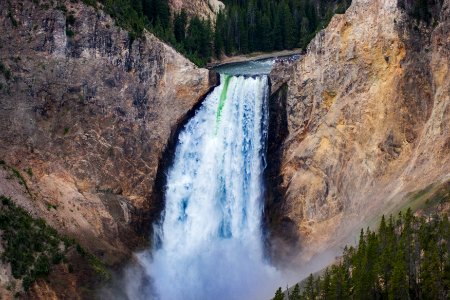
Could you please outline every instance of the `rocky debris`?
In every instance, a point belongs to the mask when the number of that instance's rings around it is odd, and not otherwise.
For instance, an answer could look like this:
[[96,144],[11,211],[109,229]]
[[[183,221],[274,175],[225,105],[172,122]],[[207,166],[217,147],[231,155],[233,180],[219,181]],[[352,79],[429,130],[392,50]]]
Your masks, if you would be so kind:
[[132,250],[144,244],[150,232],[150,222],[159,216],[162,204],[153,198],[154,182],[164,148],[170,136],[184,116],[203,96],[214,82],[210,82],[208,70],[198,68],[174,50],[146,31],[143,38],[131,40],[127,33],[114,25],[114,21],[103,12],[75,1],[48,2],[42,1],[1,1],[0,6],[0,122],[0,159],[18,171],[25,179],[29,193],[10,187],[11,180],[0,179],[0,194],[5,194],[32,213],[43,218],[62,233],[75,237],[80,243],[110,265],[121,263],[130,255]]
[[277,191],[282,191],[282,201],[268,203],[267,212],[272,215],[269,224],[272,238],[285,236],[285,243],[272,243],[272,253],[293,255],[300,252],[298,258],[301,263],[324,251],[344,244],[360,228],[371,224],[383,214],[388,214],[405,205],[406,193],[423,189],[432,183],[445,181],[450,173],[450,81],[449,74],[450,42],[450,1],[446,0],[432,25],[417,21],[397,5],[397,1],[355,0],[345,14],[334,16],[328,27],[312,40],[305,55],[293,66],[284,70],[287,74],[274,70],[270,77],[279,77],[276,81],[282,83],[287,79],[286,117],[288,134],[283,144],[279,179],[273,182]]

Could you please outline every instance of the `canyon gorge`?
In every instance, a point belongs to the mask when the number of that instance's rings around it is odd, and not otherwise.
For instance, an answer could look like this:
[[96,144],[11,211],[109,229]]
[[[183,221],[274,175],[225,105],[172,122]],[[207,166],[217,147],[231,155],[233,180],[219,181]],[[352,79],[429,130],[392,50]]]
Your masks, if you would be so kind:
[[[95,8],[80,1],[0,1],[0,192],[36,218],[41,218],[61,234],[74,238],[80,245],[104,264],[113,276],[137,258],[132,254],[153,246],[152,224],[159,221],[165,210],[166,186],[170,167],[178,162],[174,159],[178,138],[214,89],[225,82],[216,72],[198,67],[147,30],[142,37],[133,38],[100,8]],[[263,226],[261,244],[256,249],[265,253],[274,268],[300,274],[298,278],[319,270],[332,261],[340,247],[353,242],[361,227],[374,226],[383,214],[394,213],[411,204],[411,200],[447,185],[450,179],[450,0],[432,2],[429,22],[414,18],[409,0],[354,0],[345,13],[334,15],[327,27],[318,32],[298,60],[276,60],[267,78],[268,108],[267,156],[263,179],[266,188],[258,191],[262,199],[261,220]],[[73,251],[66,262],[53,267],[47,280],[37,279],[26,293],[11,273],[11,266],[5,260],[0,263],[0,297],[11,300],[17,292],[23,299],[91,299],[104,284],[89,261]],[[186,8],[188,13],[213,18],[223,4],[219,1],[195,1],[174,0],[168,2],[174,12]]]

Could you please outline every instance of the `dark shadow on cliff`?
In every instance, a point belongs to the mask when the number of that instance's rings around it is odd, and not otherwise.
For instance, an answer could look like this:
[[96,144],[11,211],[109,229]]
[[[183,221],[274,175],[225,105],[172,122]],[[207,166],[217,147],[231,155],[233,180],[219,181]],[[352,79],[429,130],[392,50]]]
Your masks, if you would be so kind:
[[[168,171],[172,166],[178,141],[178,137],[189,121],[197,112],[206,98],[220,83],[220,78],[219,74],[213,71],[210,71],[210,90],[203,96],[197,102],[176,124],[177,124],[172,130],[168,141],[160,159],[159,162],[154,185],[153,190],[154,191],[149,200],[150,203],[156,203],[156,209],[151,212],[150,221],[148,225],[152,223],[158,223],[162,222],[165,203],[165,199],[164,197],[166,190],[167,179]],[[152,247],[156,245],[151,245]]]
[[[210,88],[208,92],[199,99],[196,103],[176,124],[172,129],[168,141],[160,159],[153,189],[153,194],[149,195],[146,208],[134,213],[139,216],[133,222],[134,228],[141,234],[142,238],[149,241],[149,243],[143,243],[141,248],[137,248],[138,253],[133,254],[133,257],[123,265],[118,267],[112,271],[112,277],[109,283],[102,287],[97,295],[99,299],[131,300],[140,299],[146,296],[151,296],[151,299],[156,298],[153,288],[152,279],[146,271],[149,267],[143,264],[152,259],[142,259],[143,256],[152,256],[149,250],[158,246],[159,242],[154,236],[152,224],[158,224],[163,221],[165,202],[165,195],[168,171],[172,166],[179,136],[185,126],[196,113],[213,89],[220,84],[220,78],[217,73],[210,71]],[[151,207],[150,203],[155,203]]]
[[266,255],[274,264],[283,266],[283,261],[287,261],[291,257],[296,254],[299,249],[299,240],[296,232],[295,223],[287,217],[283,217],[282,213],[285,194],[285,190],[282,186],[281,167],[281,163],[283,151],[283,144],[288,135],[288,128],[286,106],[288,87],[285,82],[279,89],[272,93],[269,99],[269,125],[268,136],[267,159],[267,166],[265,171],[266,193],[265,206],[263,218],[263,227]]

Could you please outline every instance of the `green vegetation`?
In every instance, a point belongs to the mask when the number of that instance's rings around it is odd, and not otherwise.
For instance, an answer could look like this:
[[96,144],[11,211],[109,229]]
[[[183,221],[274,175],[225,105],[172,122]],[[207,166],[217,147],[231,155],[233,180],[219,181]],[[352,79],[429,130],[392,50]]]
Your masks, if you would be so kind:
[[67,37],[71,38],[72,37],[75,35],[74,31],[68,28],[67,27],[66,32]]
[[93,6],[95,8],[97,8],[97,1],[95,0],[82,0],[84,4],[85,3],[86,5]]
[[11,79],[11,70],[8,68],[0,61],[0,73],[2,73],[5,77],[7,80]]
[[[311,274],[306,281],[301,293],[297,284],[289,296],[289,300],[306,299],[450,299],[450,222],[447,215],[442,216],[436,215],[425,217],[414,216],[409,208],[404,214],[400,212],[396,220],[391,216],[387,221],[383,216],[377,233],[371,230],[361,231],[358,247],[345,247],[343,255],[338,263],[327,269],[319,276],[315,277]],[[279,290],[273,299],[278,299]],[[450,200],[447,196],[446,201]]]
[[[10,172],[10,176],[6,177],[9,179],[17,179],[18,183],[24,187],[29,195],[32,197],[31,191],[30,190],[27,184],[26,180],[23,176],[20,171],[13,167],[8,165],[4,160],[0,160],[0,166],[4,169]],[[29,169],[24,170],[30,177],[34,176],[31,168],[27,168]]]
[[17,21],[12,14],[11,11],[9,11],[7,17],[8,15],[8,17],[10,20],[13,27],[17,27],[18,26],[18,22]]
[[[10,198],[0,195],[0,229],[2,233],[1,238],[4,245],[4,251],[1,255],[2,260],[11,264],[12,276],[17,279],[22,279],[22,285],[26,292],[37,278],[46,278],[49,274],[53,265],[63,262],[67,262],[66,255],[71,248],[75,247],[78,253],[84,258],[95,273],[103,280],[109,279],[110,275],[103,263],[97,258],[85,250],[72,239],[59,235],[54,229],[47,225],[44,220],[32,218],[27,212],[13,203]],[[73,266],[69,265],[69,271],[73,273]]]
[[57,209],[57,205],[52,204],[47,202],[46,205],[47,203],[47,210],[50,211],[52,209],[56,210]]
[[31,193],[25,179],[20,172],[16,169],[12,167],[9,167],[12,173],[17,179],[20,185],[24,186],[27,192],[31,195]]
[[[90,266],[93,270],[100,278],[102,281],[106,281],[110,279],[111,275],[107,269],[102,261],[92,254],[88,252],[78,244],[76,244],[76,249],[79,254],[88,261],[88,262]],[[73,266],[72,269],[73,271]]]
[[[420,211],[428,215],[432,213],[437,209],[440,210],[439,204],[440,206],[450,199],[450,181],[445,181],[443,182],[437,182],[428,186],[421,190],[410,193],[405,196],[406,201],[399,201],[398,204],[393,207],[389,212],[397,212],[401,211],[405,213],[409,207],[414,211]],[[379,218],[377,218],[370,222],[370,226],[374,226],[377,225]]]
[[268,51],[299,48],[305,48],[309,42],[319,30],[326,26],[335,12],[345,12],[352,1],[329,1],[323,0],[319,1],[303,0],[254,0],[248,1],[226,0],[225,2],[227,9],[218,15],[214,43],[215,51],[218,58],[222,52],[229,55],[259,51]]
[[[143,29],[147,29],[163,40],[170,44],[198,65],[203,66],[214,57],[220,58],[222,54],[231,55],[243,54],[258,51],[268,51],[298,48],[304,48],[319,30],[326,26],[335,12],[344,13],[352,0],[322,0],[318,1],[308,0],[253,0],[247,1],[225,0],[226,8],[217,15],[216,25],[209,19],[203,20],[196,16],[189,18],[185,11],[171,15],[167,0],[98,0],[103,6],[104,10],[112,16],[118,25],[128,30],[132,39],[142,36]],[[98,7],[95,0],[83,0],[86,4]]]
[[18,207],[8,198],[4,196],[0,196],[1,203],[0,216],[0,228],[2,232],[2,239],[4,243],[4,251],[1,256],[2,260],[11,264],[12,275],[17,279],[23,279],[23,287],[26,291],[36,279],[46,277],[50,272],[52,265],[60,263],[64,258],[68,248],[73,242],[61,236],[53,229],[45,224],[42,219],[34,219],[24,210]]
[[274,297],[273,300],[284,300],[285,296],[281,288],[282,287],[279,287],[276,292]]
[[33,173],[31,168],[27,168],[26,171],[27,174],[31,177],[33,177]]

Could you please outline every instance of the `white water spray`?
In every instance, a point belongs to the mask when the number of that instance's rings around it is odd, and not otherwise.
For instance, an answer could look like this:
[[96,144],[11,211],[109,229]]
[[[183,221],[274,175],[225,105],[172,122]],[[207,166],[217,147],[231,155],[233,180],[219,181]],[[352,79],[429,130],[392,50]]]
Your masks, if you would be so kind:
[[263,181],[268,123],[268,79],[265,75],[252,77],[221,75],[221,84],[205,100],[201,107],[180,134],[172,168],[168,172],[163,221],[161,225],[154,225],[157,247],[152,254],[145,253],[138,256],[151,280],[149,291],[128,285],[128,298],[137,299],[185,300],[192,299],[254,299],[264,296],[272,295],[276,285],[276,271],[264,259],[261,222],[263,207],[264,186]]

